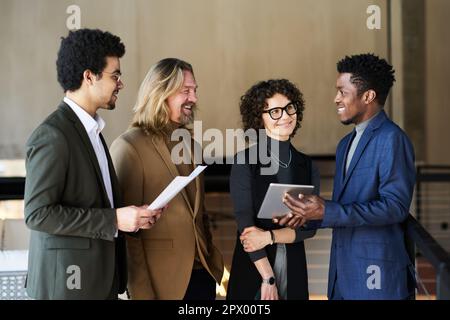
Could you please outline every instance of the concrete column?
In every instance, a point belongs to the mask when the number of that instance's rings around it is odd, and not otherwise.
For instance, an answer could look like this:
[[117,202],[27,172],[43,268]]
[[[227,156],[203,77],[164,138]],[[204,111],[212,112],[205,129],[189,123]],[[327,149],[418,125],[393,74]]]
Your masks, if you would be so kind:
[[426,71],[425,66],[426,62],[425,57],[425,0],[401,0],[402,41],[402,78],[397,80],[403,84],[403,104],[404,108],[403,117],[403,127],[411,139],[414,145],[417,161],[426,161],[426,102],[427,100],[425,87]]

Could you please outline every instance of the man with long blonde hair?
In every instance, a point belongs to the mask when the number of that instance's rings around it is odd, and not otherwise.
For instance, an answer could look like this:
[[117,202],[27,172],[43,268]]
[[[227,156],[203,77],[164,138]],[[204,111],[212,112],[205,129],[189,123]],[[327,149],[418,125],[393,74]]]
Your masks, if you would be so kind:
[[[188,147],[189,154],[182,157],[190,160],[181,162],[171,158],[172,149],[180,142],[171,140],[172,133],[178,129],[182,129],[193,121],[197,98],[196,91],[197,87],[192,66],[186,62],[172,57],[160,61],[151,67],[141,85],[134,109],[134,116],[130,128],[113,142],[111,152],[125,203],[142,204],[153,201],[176,176],[188,176],[195,168],[195,162],[192,157],[194,144],[193,139]],[[221,253],[213,246],[207,214],[204,209],[204,188],[203,177],[199,176],[193,181],[171,201],[165,213],[151,230],[142,230],[137,238],[127,237],[129,265],[129,289],[132,299],[215,299],[215,282],[220,283],[223,272],[223,263]]]

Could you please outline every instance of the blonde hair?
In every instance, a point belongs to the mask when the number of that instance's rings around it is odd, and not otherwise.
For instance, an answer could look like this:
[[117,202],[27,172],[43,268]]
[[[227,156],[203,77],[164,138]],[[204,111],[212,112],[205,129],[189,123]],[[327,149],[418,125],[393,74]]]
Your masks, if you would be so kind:
[[134,114],[131,126],[141,128],[148,132],[159,134],[163,133],[169,122],[170,118],[169,109],[167,103],[167,98],[177,92],[182,86],[184,79],[183,71],[189,71],[193,74],[192,66],[187,62],[174,58],[167,58],[158,62],[150,68],[140,87],[138,94],[136,103],[133,109]]

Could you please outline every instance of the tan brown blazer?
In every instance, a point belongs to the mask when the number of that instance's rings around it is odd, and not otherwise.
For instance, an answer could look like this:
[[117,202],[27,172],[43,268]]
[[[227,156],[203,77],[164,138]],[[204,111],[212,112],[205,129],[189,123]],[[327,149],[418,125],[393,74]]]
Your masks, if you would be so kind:
[[[169,207],[151,229],[139,231],[138,237],[127,236],[127,241],[129,276],[128,288],[132,299],[182,299],[188,286],[193,266],[196,247],[203,266],[214,278],[220,284],[223,272],[223,263],[222,256],[212,243],[210,233],[204,219],[208,217],[204,211],[204,192],[203,177],[197,177],[195,181],[197,191],[194,208],[189,203],[187,194],[184,189],[169,203]],[[141,205],[151,203],[179,173],[172,161],[169,150],[162,138],[154,135],[150,135],[138,128],[131,128],[115,140],[110,149],[122,192],[124,205]]]

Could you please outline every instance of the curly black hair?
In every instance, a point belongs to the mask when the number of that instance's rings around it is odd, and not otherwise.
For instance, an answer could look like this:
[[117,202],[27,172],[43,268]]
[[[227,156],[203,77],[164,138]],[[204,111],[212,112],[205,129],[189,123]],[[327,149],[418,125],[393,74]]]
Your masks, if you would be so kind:
[[384,106],[386,100],[390,89],[392,86],[395,79],[394,75],[395,71],[391,65],[385,60],[378,57],[370,53],[363,54],[348,56],[341,60],[337,64],[337,71],[340,73],[348,73],[352,74],[350,80],[356,87],[359,95],[370,89],[376,91],[376,99],[381,106]]
[[303,94],[300,91],[293,83],[285,79],[270,79],[272,80],[262,81],[257,83],[250,88],[240,99],[240,111],[242,118],[243,126],[244,130],[253,129],[258,130],[264,128],[264,125],[262,116],[264,109],[267,105],[266,100],[272,98],[276,93],[283,95],[292,102],[296,102],[298,107],[297,114],[297,120],[296,125],[291,135],[292,138],[301,126],[301,122],[303,118],[304,104]]
[[106,67],[106,57],[116,57],[121,58],[125,53],[125,47],[120,38],[110,33],[99,30],[84,29],[74,31],[70,31],[67,37],[61,37],[61,44],[56,62],[57,70],[57,75],[58,81],[64,90],[64,92],[77,90],[81,87],[84,70],[91,70],[94,74],[98,74]]

